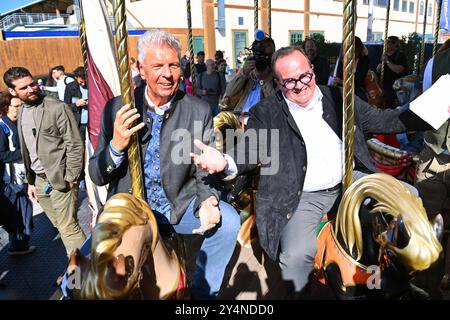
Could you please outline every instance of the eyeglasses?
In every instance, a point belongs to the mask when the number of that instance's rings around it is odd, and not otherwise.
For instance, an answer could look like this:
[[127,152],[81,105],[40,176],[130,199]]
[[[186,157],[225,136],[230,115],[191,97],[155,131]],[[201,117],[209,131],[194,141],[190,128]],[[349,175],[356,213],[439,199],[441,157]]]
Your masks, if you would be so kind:
[[307,72],[302,74],[301,74],[299,78],[297,79],[287,79],[282,82],[281,85],[287,89],[290,90],[294,89],[297,85],[297,82],[299,82],[304,85],[308,85],[311,81],[313,78],[314,74],[311,72]]

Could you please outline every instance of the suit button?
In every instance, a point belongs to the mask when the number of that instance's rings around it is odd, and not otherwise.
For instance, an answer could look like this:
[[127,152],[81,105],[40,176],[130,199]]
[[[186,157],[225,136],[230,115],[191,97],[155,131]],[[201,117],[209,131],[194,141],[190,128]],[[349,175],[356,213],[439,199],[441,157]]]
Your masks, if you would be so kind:
[[286,216],[286,217],[288,220],[292,217],[292,213],[288,213]]
[[301,140],[301,145],[304,146],[306,144],[302,141]]
[[306,166],[303,166],[302,170],[304,171],[302,172],[306,172]]
[[301,191],[300,189],[297,193],[298,196],[300,196],[302,192]]
[[128,190],[128,193],[132,194],[132,189],[130,187]]

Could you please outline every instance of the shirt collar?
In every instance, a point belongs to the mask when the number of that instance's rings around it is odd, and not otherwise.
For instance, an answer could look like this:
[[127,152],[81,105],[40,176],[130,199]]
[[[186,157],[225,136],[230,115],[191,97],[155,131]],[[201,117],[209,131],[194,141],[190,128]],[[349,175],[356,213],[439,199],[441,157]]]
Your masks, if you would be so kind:
[[290,109],[299,110],[310,110],[314,108],[319,102],[321,102],[323,95],[321,91],[317,85],[315,87],[315,91],[314,96],[310,103],[309,103],[307,107],[301,107],[297,104],[296,103],[291,101],[283,94],[283,96],[289,108]]
[[170,109],[172,103],[175,96],[175,95],[165,104],[159,107],[154,104],[150,98],[147,93],[147,86],[144,91],[145,91],[145,98],[149,106],[154,110],[157,115],[164,115],[165,112]]

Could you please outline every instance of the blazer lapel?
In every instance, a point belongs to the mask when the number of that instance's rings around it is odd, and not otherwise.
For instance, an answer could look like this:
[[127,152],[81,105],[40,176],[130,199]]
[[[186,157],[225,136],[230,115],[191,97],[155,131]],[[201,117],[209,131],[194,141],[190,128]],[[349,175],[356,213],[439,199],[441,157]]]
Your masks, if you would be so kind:
[[290,111],[289,112],[289,108],[280,90],[276,94],[277,98],[281,105],[281,107],[284,113],[287,118],[288,123],[292,130],[302,139],[303,139],[301,135],[300,131]]
[[36,137],[36,142],[38,139],[39,135],[44,113],[45,112],[44,107],[44,100],[42,103],[37,106],[35,123],[37,132]]
[[337,119],[339,118],[335,109],[341,107],[339,106],[335,106],[335,104],[331,96],[328,92],[328,90],[321,90],[323,94],[322,102],[323,108],[323,114],[322,116],[325,121],[332,129],[341,140],[342,140],[342,119]]

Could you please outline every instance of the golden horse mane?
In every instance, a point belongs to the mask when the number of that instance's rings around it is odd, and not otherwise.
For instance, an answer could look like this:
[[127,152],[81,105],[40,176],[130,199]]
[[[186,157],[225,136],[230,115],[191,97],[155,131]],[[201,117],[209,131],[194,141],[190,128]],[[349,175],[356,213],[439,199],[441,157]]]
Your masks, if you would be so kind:
[[214,125],[214,130],[216,137],[216,149],[223,152],[225,145],[225,139],[224,141],[225,134],[224,130],[229,129],[240,129],[240,122],[234,113],[230,111],[223,111],[213,118]]
[[[113,195],[106,203],[104,208],[92,233],[92,242],[90,254],[90,260],[82,284],[80,295],[82,299],[123,299],[131,296],[138,285],[139,279],[140,265],[135,267],[124,288],[116,290],[108,286],[107,279],[108,266],[110,266],[114,259],[114,252],[120,246],[123,235],[130,227],[149,224],[152,231],[152,241],[151,245],[152,253],[155,249],[158,235],[157,228],[157,223],[152,211],[145,201],[140,200],[129,194],[125,193]],[[141,264],[147,260],[148,255],[148,251],[143,250]]]
[[412,194],[403,184],[393,177],[387,174],[377,173],[365,177],[353,183],[343,196],[338,210],[334,232],[341,235],[346,246],[352,253],[356,244],[357,260],[361,259],[363,247],[361,224],[359,217],[360,206],[367,197],[375,199],[377,203],[370,213],[382,212],[390,215],[395,218],[401,215],[405,226],[410,238],[408,245],[404,248],[397,248],[386,239],[386,231],[381,235],[378,240],[382,247],[390,249],[406,263],[411,269],[411,273],[429,268],[431,264],[437,260],[442,248],[428,219],[420,198]]

